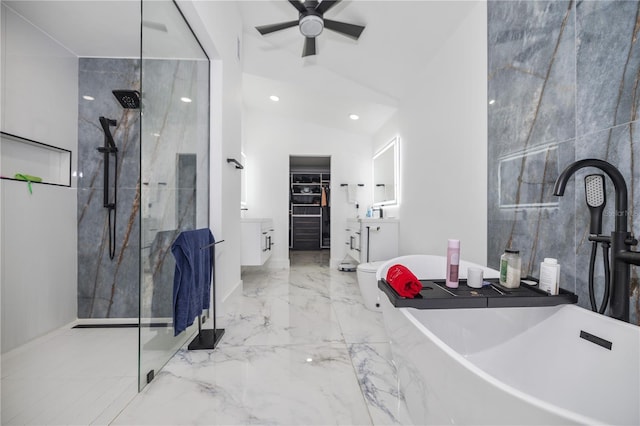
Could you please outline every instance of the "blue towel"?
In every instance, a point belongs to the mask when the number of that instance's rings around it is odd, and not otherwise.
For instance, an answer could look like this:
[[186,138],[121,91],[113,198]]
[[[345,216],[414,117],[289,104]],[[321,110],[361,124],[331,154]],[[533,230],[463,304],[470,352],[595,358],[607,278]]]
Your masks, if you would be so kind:
[[190,231],[183,231],[172,245],[171,250],[176,262],[173,291],[173,313],[174,335],[176,336],[193,323],[195,318],[199,316],[204,309],[208,309],[210,305],[210,286],[213,275],[214,244],[215,240],[210,230],[206,228]]

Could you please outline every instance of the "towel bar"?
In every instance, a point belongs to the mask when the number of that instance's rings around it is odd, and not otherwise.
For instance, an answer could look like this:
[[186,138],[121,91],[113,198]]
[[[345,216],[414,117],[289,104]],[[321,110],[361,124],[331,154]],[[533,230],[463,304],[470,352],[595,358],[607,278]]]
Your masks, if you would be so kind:
[[227,162],[230,163],[234,163],[236,169],[242,169],[244,168],[242,164],[235,159],[233,158],[227,158]]
[[216,242],[212,244],[210,244],[199,248],[202,250],[208,248],[209,248],[225,241],[226,240],[221,240]]

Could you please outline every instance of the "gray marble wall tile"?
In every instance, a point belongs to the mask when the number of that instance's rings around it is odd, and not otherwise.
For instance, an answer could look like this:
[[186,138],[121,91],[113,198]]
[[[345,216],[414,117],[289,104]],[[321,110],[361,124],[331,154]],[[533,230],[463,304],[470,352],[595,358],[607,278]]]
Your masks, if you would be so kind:
[[[546,257],[556,257],[563,266],[561,276],[564,287],[572,291],[575,289],[575,256],[573,250],[567,250],[567,241],[574,241],[574,218],[573,187],[568,188],[563,199],[555,197],[557,204],[553,206],[529,207],[501,207],[497,194],[500,190],[491,190],[500,186],[500,181],[490,172],[488,240],[488,266],[498,268],[500,255],[509,247],[520,250],[524,275],[538,276],[539,263]],[[555,153],[556,160],[550,163],[555,169],[551,172],[547,170],[548,178],[543,175],[526,175],[527,167],[523,168],[524,173],[520,173],[520,169],[504,179],[509,179],[514,186],[519,182],[534,182],[538,192],[537,196],[539,201],[546,201],[544,196],[553,186],[555,179],[559,173],[559,165],[573,163],[575,156],[573,141],[567,141],[551,147],[550,151]],[[553,201],[550,196],[548,201]]]
[[[80,318],[137,317],[141,306],[143,316],[149,318],[166,318],[172,316],[172,293],[175,262],[169,248],[180,231],[208,226],[208,97],[208,61],[144,60],[142,74],[140,60],[131,59],[81,58],[80,62],[79,85],[78,216],[78,309]],[[104,134],[99,123],[100,115],[117,121],[112,133],[118,149],[118,196],[116,220],[115,258],[110,261],[108,253],[108,216],[103,204],[103,157],[96,149],[103,145]],[[142,91],[142,122],[139,110],[124,110],[112,94],[113,89],[129,89]],[[189,103],[181,101],[180,97],[190,97],[194,102]],[[84,95],[93,96],[93,101],[82,99]]]
[[[137,111],[123,109],[110,91],[117,89],[140,90],[139,79],[140,65],[138,60],[80,58],[79,64],[79,90],[78,169],[80,174],[78,178],[78,316],[82,318],[137,317],[139,306],[139,234],[140,230],[139,215],[140,198],[139,185],[139,135],[140,130],[139,115]],[[111,129],[118,150],[117,173],[117,208],[115,216],[116,239],[111,243],[115,245],[115,256],[112,261],[109,257],[109,227],[108,210],[103,207],[103,155],[96,150],[104,144],[104,134],[99,122],[100,115],[115,120],[118,124]],[[84,94],[91,96],[95,99],[91,101],[83,99]]]
[[639,28],[636,23],[640,12],[640,1],[583,1],[578,3],[577,10],[578,15],[576,40],[577,52],[577,134],[582,135],[637,120],[640,101],[638,94],[640,78],[640,47],[637,42]]
[[[522,250],[524,272],[537,277],[542,257],[557,257],[562,265],[561,286],[577,293],[580,306],[588,307],[588,267],[590,247],[587,237],[589,216],[584,197],[584,176],[594,170],[581,170],[554,207],[549,184],[565,166],[578,159],[599,158],[610,162],[621,170],[629,186],[630,225],[640,230],[638,177],[636,132],[640,73],[640,53],[637,46],[639,1],[600,1],[594,2],[552,1],[489,1],[488,8],[489,69],[488,74],[489,111],[488,264],[495,267],[504,248],[510,246]],[[640,308],[637,268],[632,267],[631,322],[638,323]],[[613,225],[611,182],[609,180],[608,208],[605,212],[603,233],[611,232]],[[530,155],[544,146],[558,147],[556,156]],[[532,206],[537,197],[545,206]],[[603,270],[600,264],[597,274],[602,281]]]
[[[593,133],[577,139],[576,148],[576,158],[598,158],[609,162],[619,169],[627,183],[629,208],[628,223],[628,228],[636,231],[640,230],[640,200],[638,184],[640,180],[640,168],[634,158],[638,156],[638,147],[640,143],[640,137],[637,133],[638,129],[638,121]],[[578,294],[585,301],[589,300],[587,289],[589,258],[591,251],[591,244],[588,240],[590,215],[586,203],[584,183],[584,177],[588,174],[597,173],[602,174],[600,170],[591,168],[579,171],[575,177],[575,206],[576,228],[575,243],[577,259],[577,270],[584,285],[579,287]],[[614,229],[615,213],[615,193],[612,181],[607,178],[605,180],[606,196],[606,205],[603,216],[603,233],[608,234]],[[638,299],[639,267],[631,266],[631,288],[632,293],[630,310],[632,322],[638,323],[639,313]],[[601,250],[599,248],[597,257],[598,275],[595,281],[598,285],[597,292],[601,296],[603,277]]]
[[[574,137],[574,42],[574,10],[570,1],[510,1],[506,2],[488,2],[488,37],[489,51],[488,94],[493,103],[489,106],[491,118],[489,122],[492,158],[498,157],[540,144],[566,140]],[[511,90],[502,90],[507,86]]]

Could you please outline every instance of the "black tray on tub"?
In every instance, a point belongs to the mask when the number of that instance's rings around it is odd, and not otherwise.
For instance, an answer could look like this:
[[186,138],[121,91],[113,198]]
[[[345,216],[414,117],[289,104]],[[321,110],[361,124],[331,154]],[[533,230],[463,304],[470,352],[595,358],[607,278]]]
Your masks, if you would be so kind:
[[511,289],[501,286],[497,278],[483,279],[490,284],[479,289],[468,287],[464,279],[460,279],[458,288],[447,288],[444,280],[420,280],[423,286],[421,292],[414,298],[405,298],[399,295],[384,278],[378,281],[378,287],[389,299],[394,307],[410,307],[420,309],[486,308],[505,307],[529,307],[552,306],[577,303],[577,295],[561,288],[559,295],[550,295],[536,287],[522,282],[520,287]]

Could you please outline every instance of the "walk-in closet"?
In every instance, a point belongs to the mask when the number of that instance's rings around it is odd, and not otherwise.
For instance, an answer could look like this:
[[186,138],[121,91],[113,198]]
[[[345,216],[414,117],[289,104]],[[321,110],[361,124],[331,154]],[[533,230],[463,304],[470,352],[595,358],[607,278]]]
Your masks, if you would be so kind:
[[296,156],[290,156],[290,176],[289,183],[290,187],[289,208],[289,246],[291,250],[321,250],[330,248],[330,208],[331,202],[330,185],[331,181],[330,166],[330,157]]

